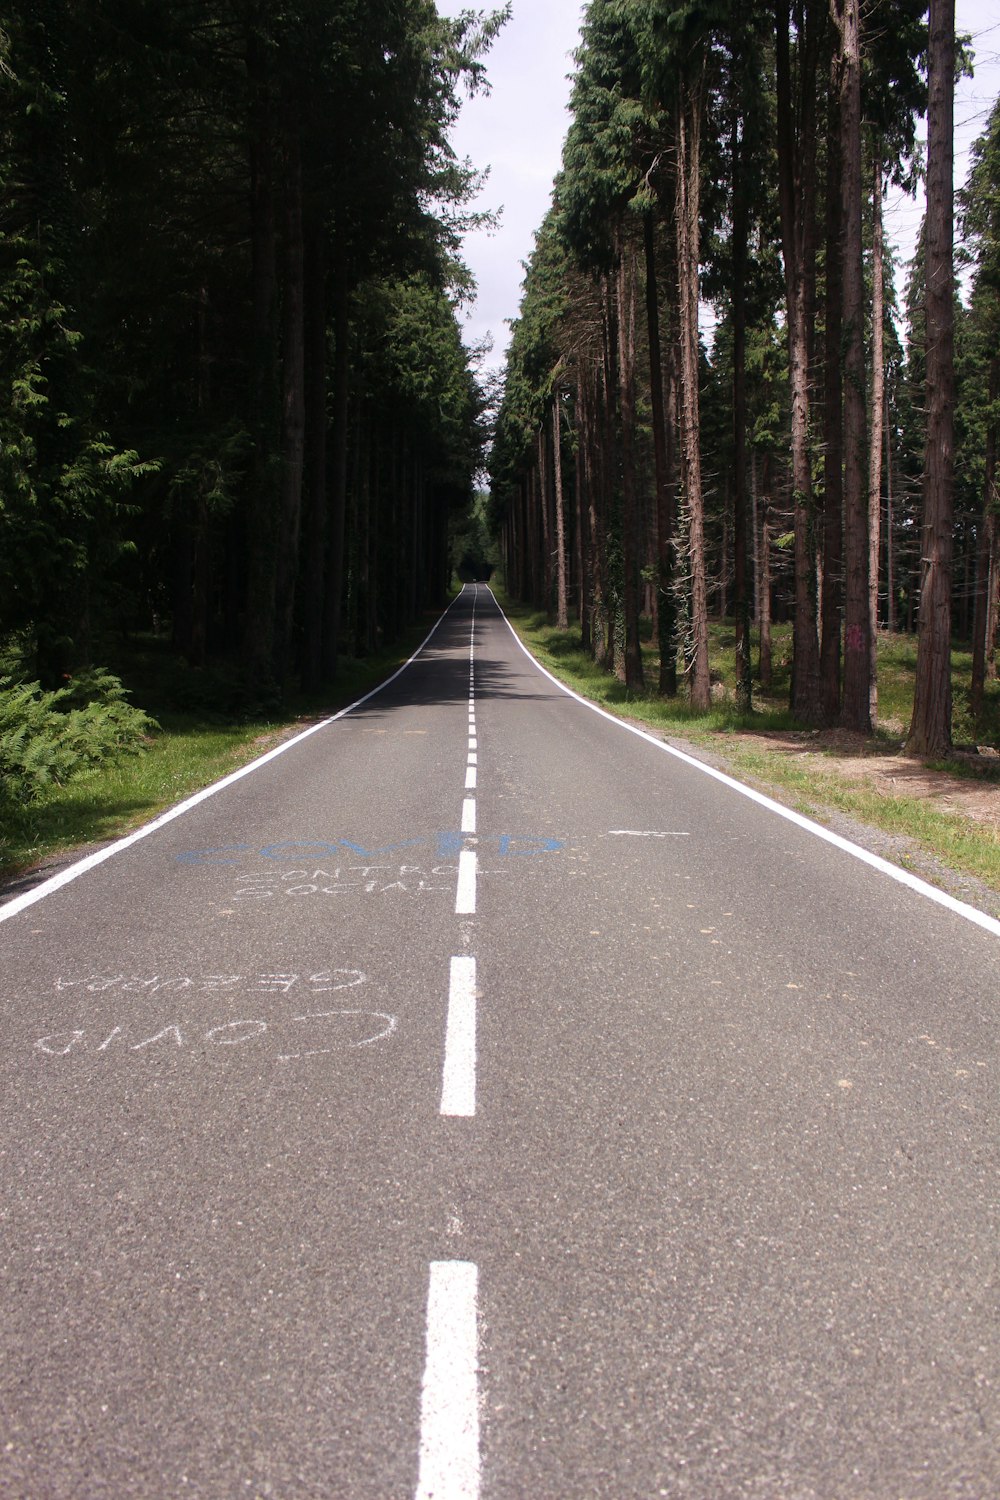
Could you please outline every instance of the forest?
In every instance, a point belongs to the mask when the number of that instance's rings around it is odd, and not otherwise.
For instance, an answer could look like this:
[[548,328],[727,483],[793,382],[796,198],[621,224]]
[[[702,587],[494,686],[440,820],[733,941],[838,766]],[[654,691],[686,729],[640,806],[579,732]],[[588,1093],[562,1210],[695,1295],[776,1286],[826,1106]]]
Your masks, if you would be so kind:
[[[16,800],[36,769],[55,781],[97,754],[102,727],[116,747],[149,729],[107,664],[129,640],[160,642],[191,677],[210,670],[246,711],[329,690],[344,662],[377,652],[446,600],[463,555],[481,567],[489,522],[508,594],[577,627],[588,652],[629,687],[711,703],[708,617],[735,619],[738,711],[770,680],[772,625],[792,622],[791,708],[799,721],[869,731],[878,720],[875,644],[880,632],[920,632],[912,752],[946,754],[953,740],[949,641],[972,643],[971,716],[996,678],[1000,556],[996,464],[1000,379],[1000,116],[995,106],[956,206],[952,200],[952,115],[955,72],[971,65],[950,4],[899,0],[588,0],[561,169],[530,260],[499,397],[462,341],[460,313],[475,289],[461,254],[486,166],[458,159],[448,137],[465,97],[488,87],[487,54],[511,8],[442,17],[432,0],[8,0],[0,20],[0,794]],[[926,181],[925,226],[900,308],[882,219],[885,193]],[[656,683],[647,683],[641,641],[656,644]],[[915,127],[928,117],[926,161]],[[489,503],[475,490],[489,468]]]
[[[562,626],[576,620],[587,652],[632,689],[687,695],[695,710],[710,706],[709,617],[735,620],[736,707],[749,713],[756,683],[770,685],[772,626],[792,624],[791,709],[800,723],[870,733],[878,720],[876,645],[880,632],[918,632],[915,705],[906,748],[913,754],[946,755],[952,746],[951,641],[971,642],[970,715],[978,724],[987,683],[995,682],[1000,570],[1000,514],[996,470],[1000,382],[1000,103],[994,106],[957,204],[952,189],[954,78],[972,65],[968,44],[955,36],[954,3],[907,0],[691,0],[591,0],[586,7],[561,170],[527,270],[492,453],[491,520],[501,540],[508,589]],[[899,307],[883,213],[888,190],[910,190],[923,179],[927,211]],[[641,642],[651,627],[657,680],[649,684]],[[926,154],[916,131],[927,117]]]
[[294,684],[312,691],[335,678],[339,653],[363,654],[445,599],[450,579],[448,525],[469,506],[485,440],[483,401],[455,313],[472,288],[458,251],[480,175],[454,155],[447,136],[465,94],[486,86],[483,58],[503,13],[441,18],[431,0],[170,0],[13,0],[0,13],[0,321],[0,647],[8,679],[57,691],[102,657],[109,636],[156,631],[192,666],[228,661],[263,703]]

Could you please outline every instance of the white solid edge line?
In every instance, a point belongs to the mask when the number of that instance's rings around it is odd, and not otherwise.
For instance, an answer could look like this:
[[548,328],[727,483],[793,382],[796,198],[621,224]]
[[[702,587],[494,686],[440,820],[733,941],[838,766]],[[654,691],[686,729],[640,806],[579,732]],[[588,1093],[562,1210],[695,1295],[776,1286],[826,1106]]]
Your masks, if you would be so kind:
[[657,748],[828,843],[996,936],[1000,936],[1000,921],[949,895],[909,872],[870,852],[715,768],[704,763],[649,733],[614,716],[574,691],[548,671],[522,642],[494,596],[499,613],[516,643],[537,669],[565,694],[612,724],[646,741]]
[[477,1022],[476,961],[474,957],[458,956],[451,959],[440,1115],[454,1117],[474,1117],[476,1112],[476,1030]]
[[408,669],[424,650],[458,600],[460,592],[443,612],[421,644],[408,660],[378,686],[335,714],[303,731],[235,771],[189,797],[130,834],[72,864],[28,891],[0,905],[0,922],[7,920],[178,818],[198,805],[354,711],[393,683]]
[[459,860],[455,914],[460,915],[474,915],[476,911],[477,889],[477,853],[473,850],[462,850],[459,855]]
[[415,1500],[476,1500],[480,1492],[480,1456],[478,1374],[478,1267],[472,1262],[444,1261],[430,1264],[426,1334],[426,1361],[422,1385],[419,1470]]

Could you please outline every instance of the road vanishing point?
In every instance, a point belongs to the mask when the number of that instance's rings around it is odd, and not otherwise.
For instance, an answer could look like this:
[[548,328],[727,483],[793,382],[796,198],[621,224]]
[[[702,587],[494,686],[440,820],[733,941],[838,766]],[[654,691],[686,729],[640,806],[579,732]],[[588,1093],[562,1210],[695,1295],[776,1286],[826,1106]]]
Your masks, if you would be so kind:
[[983,1500],[1000,1493],[997,1381],[996,1044],[1000,926],[574,698],[526,655],[485,585],[467,585],[411,662],[380,690],[139,831],[0,907],[3,1069],[0,1354],[0,1494],[7,1500],[237,1500],[692,1497],[696,1500]]

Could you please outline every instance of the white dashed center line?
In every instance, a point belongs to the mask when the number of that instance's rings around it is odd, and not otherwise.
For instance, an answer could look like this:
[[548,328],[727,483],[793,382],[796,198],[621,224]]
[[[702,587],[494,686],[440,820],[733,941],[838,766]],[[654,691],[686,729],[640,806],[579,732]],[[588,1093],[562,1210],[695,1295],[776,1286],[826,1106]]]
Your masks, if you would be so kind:
[[[416,1500],[478,1500],[480,1489],[478,1358],[478,1268],[474,1263],[461,1261],[431,1262],[427,1312],[427,1355],[422,1387],[419,1470]],[[476,1114],[477,959],[469,954],[451,957],[449,990],[440,1109],[441,1116],[470,1118]],[[465,790],[474,793],[477,782],[477,748],[475,712],[475,602],[474,598],[469,653],[468,743]],[[459,853],[455,913],[468,917],[476,913],[478,861],[474,846]],[[477,825],[476,797],[466,794],[462,805],[461,834],[475,836]],[[463,940],[468,946],[472,930],[463,928]]]
[[474,1263],[458,1261],[431,1262],[427,1312],[427,1354],[422,1389],[420,1459],[416,1500],[477,1500],[480,1490],[478,1383],[478,1268]]
[[474,915],[476,911],[477,858],[475,850],[463,850],[459,855],[457,890],[455,912],[459,915]]
[[448,1014],[440,1111],[442,1115],[472,1117],[476,1111],[476,959],[466,955],[451,958]]

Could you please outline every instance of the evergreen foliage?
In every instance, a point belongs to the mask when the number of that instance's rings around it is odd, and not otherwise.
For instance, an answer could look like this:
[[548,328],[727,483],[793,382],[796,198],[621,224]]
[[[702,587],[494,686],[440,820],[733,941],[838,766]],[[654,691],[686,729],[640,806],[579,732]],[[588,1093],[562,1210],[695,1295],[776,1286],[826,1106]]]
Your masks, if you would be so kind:
[[0,808],[5,803],[10,807],[36,799],[53,783],[61,785],[96,765],[138,752],[157,726],[150,717],[130,703],[119,678],[99,668],[82,673],[55,690],[44,690],[39,682],[20,683],[9,677],[0,677]]
[[389,639],[447,588],[449,515],[470,502],[484,443],[481,402],[455,316],[471,282],[457,255],[481,174],[453,154],[448,137],[465,92],[487,87],[483,58],[507,10],[440,17],[432,0],[296,0],[277,8],[254,1],[12,0],[5,10],[0,49],[0,645],[16,633],[45,689],[90,663],[108,632],[168,631],[190,665],[235,664],[255,701],[302,682],[316,689],[334,675],[339,651]]
[[[585,12],[561,171],[526,274],[493,447],[490,519],[501,546],[509,591],[556,619],[561,574],[584,647],[632,688],[642,685],[635,644],[644,629],[628,592],[636,588],[659,645],[660,692],[675,693],[680,670],[696,707],[709,704],[706,611],[735,618],[739,711],[750,709],[750,630],[757,627],[760,681],[771,680],[771,621],[793,622],[790,704],[798,718],[864,730],[875,720],[875,631],[918,629],[920,614],[926,390],[925,245],[919,247],[908,284],[903,353],[881,225],[885,185],[911,192],[922,169],[915,128],[928,103],[929,31],[925,4],[811,0],[760,7],[738,0],[589,0]],[[1000,256],[995,108],[961,200],[966,255],[974,270],[969,307],[957,306],[956,498],[949,591],[955,632],[973,645],[972,711],[982,726],[982,683],[995,673],[1000,591],[1000,508],[996,478]],[[561,540],[555,478],[573,498]],[[557,456],[550,429],[556,399],[566,437]],[[943,683],[947,652],[937,652],[934,671]]]

